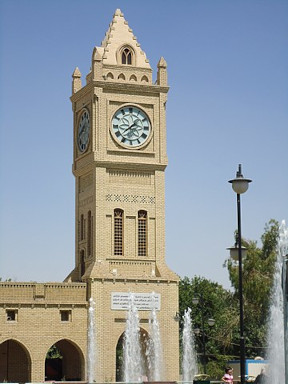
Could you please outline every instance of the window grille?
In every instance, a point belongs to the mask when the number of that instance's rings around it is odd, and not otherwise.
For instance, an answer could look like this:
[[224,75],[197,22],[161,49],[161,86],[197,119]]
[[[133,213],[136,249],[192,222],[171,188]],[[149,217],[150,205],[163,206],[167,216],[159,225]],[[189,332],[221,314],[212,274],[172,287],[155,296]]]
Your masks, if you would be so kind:
[[123,255],[123,211],[119,209],[115,209],[114,212],[114,255]]
[[145,211],[139,211],[138,214],[138,256],[142,257],[146,257],[147,255],[147,212]]

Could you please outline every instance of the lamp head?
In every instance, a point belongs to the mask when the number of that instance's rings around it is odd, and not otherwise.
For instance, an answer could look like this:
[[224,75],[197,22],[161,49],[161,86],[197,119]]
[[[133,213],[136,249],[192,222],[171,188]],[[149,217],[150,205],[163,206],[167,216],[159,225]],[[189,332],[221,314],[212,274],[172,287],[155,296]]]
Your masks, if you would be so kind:
[[234,191],[238,194],[242,194],[246,192],[248,189],[249,183],[253,180],[247,179],[246,180],[243,176],[241,168],[241,164],[239,164],[238,169],[238,170],[236,173],[236,178],[228,181],[230,182],[228,183],[232,183],[232,187]]
[[[235,261],[239,261],[239,247],[237,243],[235,245],[228,248],[227,249],[230,253],[230,258]],[[247,248],[241,246],[241,254],[242,260],[246,260],[245,259],[247,255]]]
[[193,305],[198,305],[199,301],[199,298],[195,296],[195,297],[192,298],[192,301]]
[[209,318],[208,321],[208,325],[211,327],[215,325],[215,319],[211,318]]

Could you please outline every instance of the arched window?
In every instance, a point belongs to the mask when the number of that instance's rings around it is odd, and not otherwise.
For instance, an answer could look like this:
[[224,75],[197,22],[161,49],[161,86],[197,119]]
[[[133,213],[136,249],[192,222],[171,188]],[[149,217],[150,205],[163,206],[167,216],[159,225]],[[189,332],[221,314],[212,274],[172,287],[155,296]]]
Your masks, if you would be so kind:
[[114,76],[110,71],[107,75],[107,79],[114,79]]
[[127,65],[132,65],[132,53],[130,49],[129,48],[125,48],[122,52],[121,60],[122,64]]
[[82,214],[81,213],[80,224],[80,240],[82,241],[84,239],[85,235],[84,218],[84,215]]
[[87,253],[88,257],[92,255],[92,251],[93,235],[92,237],[93,231],[93,227],[91,211],[89,211],[88,214],[88,220],[87,237]]
[[120,75],[119,73],[118,80],[126,80],[125,76],[122,72]]
[[137,77],[133,74],[134,75],[131,75],[129,80],[131,81],[135,81],[136,82],[137,81]]
[[85,271],[85,254],[84,250],[81,250],[80,253],[80,273],[81,277],[84,275]]
[[141,211],[138,211],[138,256],[142,257],[146,257],[147,255],[147,212],[143,210],[139,210]]
[[119,209],[115,209],[114,212],[114,255],[117,256],[122,256],[123,254],[123,210]]

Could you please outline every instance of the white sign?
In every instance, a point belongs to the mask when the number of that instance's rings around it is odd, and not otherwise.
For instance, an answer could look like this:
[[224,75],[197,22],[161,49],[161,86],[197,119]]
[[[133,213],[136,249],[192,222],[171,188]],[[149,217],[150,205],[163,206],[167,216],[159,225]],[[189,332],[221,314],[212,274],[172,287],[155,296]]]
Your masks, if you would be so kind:
[[161,295],[156,293],[138,293],[116,292],[112,292],[111,297],[111,310],[129,310],[129,302],[132,301],[134,306],[139,310],[145,310],[150,311],[154,309],[156,310],[160,310],[161,300]]

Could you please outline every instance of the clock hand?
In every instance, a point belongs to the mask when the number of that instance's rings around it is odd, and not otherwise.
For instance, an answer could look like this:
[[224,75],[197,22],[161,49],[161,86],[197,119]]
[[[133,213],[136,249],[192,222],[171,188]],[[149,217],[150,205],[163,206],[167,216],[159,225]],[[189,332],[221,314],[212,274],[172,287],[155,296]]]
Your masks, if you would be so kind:
[[136,119],[130,127],[131,128],[135,127],[134,128],[134,130],[137,129],[141,129],[142,127],[138,125],[138,123],[140,120],[141,119]]
[[86,127],[86,123],[85,123],[82,128],[80,132],[79,131],[79,135],[80,137],[83,133],[84,131],[85,133]]
[[122,133],[123,134],[125,134],[125,132],[131,129],[135,124],[134,122],[126,128]]
[[128,126],[128,127],[123,130],[122,135],[125,135],[127,131],[130,131],[131,134],[135,134],[136,131],[138,134],[137,129],[141,129],[141,127],[136,124],[141,120],[138,118],[136,118],[132,123],[132,124]]
[[130,125],[129,120],[127,118],[123,118],[121,124],[120,122],[119,127],[121,130],[123,125],[128,127],[126,128],[122,131],[122,135],[123,134],[128,130],[130,129],[130,128],[133,124],[132,122],[132,125]]
[[136,118],[133,122],[132,126],[133,125],[137,125],[137,123],[141,120],[138,118]]
[[129,130],[130,130],[131,127],[130,126],[128,127],[120,134],[125,135],[125,133]]

